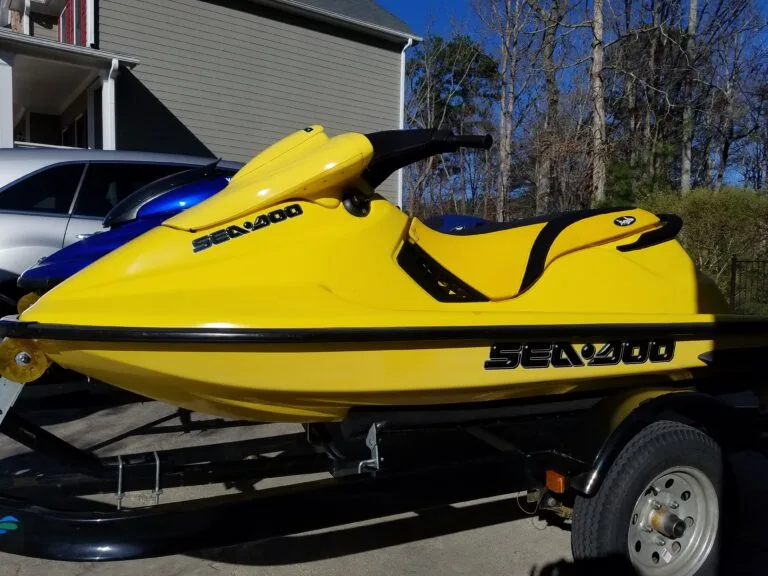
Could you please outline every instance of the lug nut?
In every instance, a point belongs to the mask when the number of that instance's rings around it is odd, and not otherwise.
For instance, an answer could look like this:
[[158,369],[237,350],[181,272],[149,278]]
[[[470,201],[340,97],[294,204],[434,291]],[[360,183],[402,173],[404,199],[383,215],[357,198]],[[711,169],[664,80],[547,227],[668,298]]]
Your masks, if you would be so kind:
[[32,359],[31,355],[26,352],[20,352],[15,356],[15,361],[17,365],[24,366],[31,364]]
[[658,501],[654,500],[651,503],[651,507],[655,510],[659,510],[661,507],[662,506]]
[[656,536],[654,540],[654,541],[657,545],[662,546],[666,544],[666,540],[662,537],[660,536]]
[[669,506],[672,509],[676,509],[679,507],[679,503],[675,501],[672,501]]

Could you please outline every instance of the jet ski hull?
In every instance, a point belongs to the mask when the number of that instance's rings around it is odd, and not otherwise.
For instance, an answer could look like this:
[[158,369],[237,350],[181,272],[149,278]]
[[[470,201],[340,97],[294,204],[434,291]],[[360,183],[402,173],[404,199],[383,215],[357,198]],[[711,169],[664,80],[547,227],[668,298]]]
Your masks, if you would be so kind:
[[764,323],[719,322],[716,345],[714,323],[695,322],[661,325],[619,325],[459,327],[363,330],[273,330],[257,331],[195,330],[134,330],[5,323],[5,332],[15,337],[33,339],[51,360],[64,367],[139,394],[199,412],[251,420],[311,422],[341,420],[352,407],[468,403],[594,391],[604,389],[690,381],[697,369],[707,369],[706,356],[711,350],[760,346],[760,338],[748,333],[766,330]]

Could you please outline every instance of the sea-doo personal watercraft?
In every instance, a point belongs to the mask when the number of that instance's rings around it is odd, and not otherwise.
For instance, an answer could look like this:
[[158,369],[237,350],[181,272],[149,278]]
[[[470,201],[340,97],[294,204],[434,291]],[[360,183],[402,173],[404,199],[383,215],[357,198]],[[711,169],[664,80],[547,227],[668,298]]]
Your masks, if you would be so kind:
[[[640,573],[708,574],[717,565],[728,503],[722,472],[726,449],[756,450],[768,413],[761,361],[767,350],[767,319],[730,316],[719,290],[699,274],[676,238],[681,219],[632,208],[587,210],[504,223],[421,220],[405,213],[374,191],[395,170],[430,156],[468,147],[489,148],[491,139],[425,129],[333,136],[314,125],[271,146],[245,165],[221,192],[155,226],[68,277],[16,317],[0,320],[0,432],[66,468],[60,472],[28,460],[0,475],[0,551],[39,557],[93,561],[154,556],[318,530],[330,517],[343,524],[518,491],[524,469],[529,503],[572,522],[572,552],[577,559],[625,556]],[[53,363],[128,390],[195,411],[259,421],[301,421],[306,429],[292,442],[263,436],[251,441],[106,457],[68,443],[25,417],[15,399]],[[165,488],[313,474],[321,470],[335,476],[234,494],[160,504]],[[110,512],[83,499],[61,505],[54,497],[114,492],[118,508]],[[151,490],[154,505],[123,508],[123,495],[133,490]],[[283,514],[286,505],[313,513]]]
[[111,251],[160,224],[170,217],[201,202],[224,188],[238,169],[237,164],[229,163],[223,165],[217,159],[208,164],[164,177],[148,184],[121,201],[107,215],[103,223],[105,231],[71,244],[41,260],[22,274],[16,282],[20,289],[41,294]]
[[679,217],[633,208],[607,208],[552,215],[519,222],[491,223],[448,234],[434,230],[376,193],[375,188],[396,170],[427,157],[464,147],[489,148],[490,136],[455,136],[444,131],[410,130],[328,136],[321,126],[310,126],[271,146],[243,167],[224,190],[128,242],[56,286],[17,318],[3,320],[2,374],[17,382],[31,381],[50,361],[110,384],[197,412],[267,421],[337,421],[352,408],[481,402],[690,380],[724,352],[748,350],[765,342],[765,321],[728,317],[726,303],[714,285],[701,277],[675,237],[682,225]]

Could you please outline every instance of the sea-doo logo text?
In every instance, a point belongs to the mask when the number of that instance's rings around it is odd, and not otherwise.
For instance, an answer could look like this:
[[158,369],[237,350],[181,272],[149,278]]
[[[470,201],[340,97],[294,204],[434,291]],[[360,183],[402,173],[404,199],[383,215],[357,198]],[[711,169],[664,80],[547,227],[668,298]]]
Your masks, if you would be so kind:
[[213,246],[266,227],[272,224],[276,224],[301,215],[304,212],[299,204],[292,204],[282,209],[278,209],[265,214],[260,215],[253,221],[246,221],[241,226],[233,225],[226,228],[220,229],[208,235],[196,238],[192,241],[193,253],[197,253]]
[[485,361],[484,367],[488,370],[523,368],[527,369],[552,367],[561,368],[591,366],[613,366],[621,363],[631,365],[637,364],[670,362],[674,358],[675,348],[675,341],[667,339],[653,340],[610,341],[598,348],[593,344],[587,343],[580,346],[578,351],[572,344],[565,342],[515,343],[504,343],[491,345],[489,359]]
[[636,218],[632,216],[625,215],[614,219],[614,223],[616,226],[623,227],[629,226],[636,222]]

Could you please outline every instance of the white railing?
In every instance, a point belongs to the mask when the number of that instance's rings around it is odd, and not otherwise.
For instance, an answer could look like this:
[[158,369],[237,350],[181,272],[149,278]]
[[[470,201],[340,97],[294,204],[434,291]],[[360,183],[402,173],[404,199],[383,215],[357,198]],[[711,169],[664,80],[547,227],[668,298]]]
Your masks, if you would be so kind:
[[14,148],[39,148],[62,149],[83,149],[85,148],[68,146],[39,143],[20,141],[14,141]]

